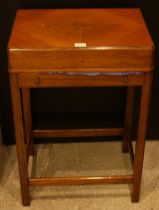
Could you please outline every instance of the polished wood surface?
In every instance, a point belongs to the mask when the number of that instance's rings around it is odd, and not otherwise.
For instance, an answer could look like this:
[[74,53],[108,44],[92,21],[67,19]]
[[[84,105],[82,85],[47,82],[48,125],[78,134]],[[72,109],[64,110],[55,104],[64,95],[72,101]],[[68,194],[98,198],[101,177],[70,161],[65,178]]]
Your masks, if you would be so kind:
[[134,177],[134,182],[132,194],[132,200],[133,202],[137,202],[139,200],[140,188],[141,182],[142,170],[144,155],[145,142],[147,125],[148,120],[148,116],[150,101],[151,88],[152,78],[152,74],[146,74],[144,78],[144,84],[142,88],[141,98],[140,107],[139,121],[137,138],[135,152],[133,169]]
[[[131,197],[133,202],[138,202],[139,200],[142,170],[144,154],[145,137],[148,118],[153,67],[154,47],[139,9],[64,9],[62,10],[21,10],[17,13],[8,48],[9,68],[15,129],[19,167],[22,201],[23,205],[29,205],[30,201],[29,192],[29,186],[35,186],[85,184],[98,184],[131,183],[133,187]],[[124,128],[106,128],[58,130],[34,130],[32,126],[30,96],[30,88],[69,87],[117,87],[123,86],[128,87]],[[33,155],[33,144],[32,137],[57,137],[106,136],[109,135],[123,135],[123,152],[129,152],[132,163],[132,175],[115,176],[85,177],[41,177],[29,178],[27,162],[28,155]],[[130,137],[132,121],[134,97],[134,91],[136,86],[142,89],[137,140],[135,152],[134,153]],[[77,47],[78,46],[81,42],[83,46]]]
[[109,129],[66,129],[46,130],[34,130],[33,133],[34,137],[37,138],[50,137],[48,138],[55,137],[83,137],[100,136],[122,136],[124,133],[124,128],[111,128]]
[[93,185],[100,184],[131,184],[133,181],[133,177],[132,175],[128,175],[126,176],[108,176],[102,177],[104,176],[92,177],[86,177],[88,176],[80,177],[55,177],[37,178],[30,178],[29,181],[30,186],[42,186],[59,185],[72,185],[95,184]]
[[[150,37],[139,9],[57,9],[55,10],[19,10],[17,13],[16,19],[9,44],[9,58],[10,71],[15,72],[35,71],[39,69],[54,71],[66,71],[72,68],[76,71],[79,71],[79,68],[87,68],[98,68],[93,71],[97,71],[102,68],[102,71],[109,71],[109,67],[113,71],[120,71],[120,67],[124,69],[121,71],[126,71],[130,68],[131,71],[138,71],[138,68],[144,68],[140,71],[148,71],[152,68],[153,44]],[[75,43],[85,43],[87,47],[75,47]]]
[[19,170],[20,180],[22,199],[22,203],[25,205],[29,205],[30,203],[29,189],[28,176],[28,169],[27,158],[27,154],[25,146],[25,140],[24,135],[22,111],[21,98],[20,90],[21,89],[17,88],[17,75],[12,75],[10,78],[11,93],[12,101],[13,115],[15,130],[15,136],[17,148],[17,154],[19,165]]
[[27,89],[23,88],[22,91],[22,96],[23,106],[24,122],[25,130],[24,128],[25,132],[26,143],[28,150],[27,148],[27,152],[31,155],[33,155],[34,151],[33,150],[33,140],[32,127],[32,123],[31,108],[30,93],[29,89]]
[[29,88],[33,88],[60,87],[99,87],[128,86],[139,86],[143,84],[144,82],[143,74],[141,73],[136,74],[133,72],[132,74],[128,74],[128,75],[124,73],[118,74],[117,73],[118,77],[116,77],[116,74],[111,74],[111,69],[109,69],[110,73],[108,74],[97,73],[97,74],[87,70],[86,74],[81,73],[81,72],[78,74],[74,74],[74,69],[71,69],[71,74],[59,73],[61,74],[56,73],[52,74],[49,72],[45,74],[42,72],[29,74],[31,73],[21,74],[17,74],[19,75],[18,80],[18,86],[21,87]]
[[[127,90],[126,103],[125,120],[125,130],[127,131],[124,136],[122,149],[124,153],[129,151],[129,141],[131,134],[132,125],[133,117],[133,113],[134,103],[133,103],[135,95],[135,88],[133,87],[128,87]],[[130,150],[132,151],[132,149],[130,146]]]
[[81,43],[87,43],[87,48],[95,48],[97,47],[106,48],[114,46],[135,47],[152,47],[153,45],[139,9],[64,9],[55,9],[53,10],[19,10],[17,13],[16,21],[13,28],[12,37],[10,44],[10,49],[38,49],[67,48],[74,48],[74,42]]

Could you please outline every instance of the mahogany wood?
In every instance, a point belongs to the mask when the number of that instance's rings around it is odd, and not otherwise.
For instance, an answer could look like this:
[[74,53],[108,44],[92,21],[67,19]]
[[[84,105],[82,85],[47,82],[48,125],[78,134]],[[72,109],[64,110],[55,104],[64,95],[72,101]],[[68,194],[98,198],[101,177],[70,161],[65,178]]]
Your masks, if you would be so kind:
[[147,125],[148,111],[149,111],[150,99],[151,88],[152,78],[152,74],[146,74],[144,80],[145,78],[144,84],[142,87],[142,91],[140,109],[140,116],[138,130],[138,134],[136,144],[135,154],[134,161],[134,166],[133,170],[134,176],[134,181],[132,195],[132,201],[134,202],[138,202],[139,200],[140,189],[142,172],[143,161],[144,155],[145,141]]
[[132,143],[129,137],[128,139],[128,152],[129,150],[131,161],[133,167],[134,165],[134,152]]
[[124,46],[136,47],[140,46],[144,48],[153,45],[140,10],[135,8],[131,9],[125,8],[127,9],[112,8],[114,9],[66,9],[42,10],[19,10],[17,13],[16,20],[14,24],[12,35],[9,45],[12,50],[19,49],[41,49],[41,50],[45,49],[52,48],[52,50],[59,48],[68,48],[74,46],[75,40],[78,42],[83,42],[87,43],[87,47],[104,48],[104,47],[121,46],[126,47]]
[[[14,72],[14,69],[27,69],[24,71],[31,71],[33,67],[33,69],[59,69],[63,70],[65,68],[70,68],[74,69],[79,68],[104,68],[106,72],[110,68],[116,68],[120,66],[124,69],[125,68],[130,66],[134,71],[139,68],[147,69],[148,66],[152,66],[152,48],[133,48],[127,49],[127,47],[121,48],[123,47],[115,47],[108,49],[101,49],[103,48],[96,49],[92,48],[92,49],[85,48],[79,49],[73,48],[73,42],[71,50],[67,49],[47,50],[40,50],[34,51],[30,50],[30,51],[26,50],[20,51],[16,50],[16,51],[12,50],[10,53],[10,67]],[[19,63],[19,56],[24,61]],[[42,58],[41,62],[38,61]]]
[[[110,67],[112,72],[114,68],[125,68],[126,73],[128,68],[134,68],[134,71],[138,71],[139,68],[146,68],[148,72],[153,64],[153,50],[152,52],[153,45],[139,9],[65,9],[67,10],[58,9],[54,10],[18,10],[16,19],[9,44],[10,53],[9,54],[9,63],[11,72],[18,71],[32,72],[32,69],[42,69],[43,71],[59,69],[70,68],[74,69],[81,68],[96,68],[96,72],[100,68],[105,68],[105,71],[109,71]],[[75,43],[86,43],[86,47],[75,48]],[[145,71],[145,69],[140,69],[140,71]]]
[[131,134],[132,122],[134,102],[135,88],[133,87],[128,87],[127,90],[126,106],[125,117],[125,134],[124,136],[122,148],[123,152],[128,152],[129,150],[129,143]]
[[33,150],[33,145],[32,128],[32,124],[31,109],[30,94],[30,90],[28,89],[23,88],[22,91],[23,108],[24,120],[25,134],[26,142],[28,146],[28,149],[27,149],[29,153],[29,155],[33,155],[34,151]]
[[35,130],[33,131],[33,135],[35,138],[39,138],[48,137],[46,138],[55,137],[80,137],[103,136],[122,136],[124,133],[124,129],[122,128],[112,128],[108,129],[71,129],[67,129],[61,130],[62,129],[51,130]]
[[30,204],[29,191],[28,175],[27,164],[27,157],[25,148],[24,135],[22,119],[22,115],[21,98],[20,89],[18,89],[17,82],[17,75],[14,75],[10,76],[10,83],[11,89],[12,103],[13,113],[14,119],[15,133],[17,149],[17,154],[19,165],[19,171],[21,188],[22,200],[23,205],[28,205]]
[[47,73],[43,74],[44,73],[34,74],[27,74],[29,73],[23,74],[19,74],[19,79],[18,81],[19,87],[23,87],[27,88],[30,87],[34,88],[59,87],[104,87],[125,86],[141,86],[143,83],[144,77],[143,73],[136,74],[131,72],[130,74],[122,75],[121,71],[120,74],[115,74],[111,75],[104,74],[104,75],[99,73],[99,75],[94,74],[88,70],[87,74],[82,74],[84,73],[77,74],[72,71],[70,74]]
[[128,184],[126,183],[132,184],[133,182],[133,176],[131,175],[125,175],[123,176],[109,176],[101,177],[103,176],[97,177],[56,177],[38,178],[30,178],[29,181],[29,185],[32,186],[41,186],[58,185],[72,185],[95,184],[95,185],[98,184]]
[[[9,70],[11,85],[11,89],[16,140],[19,167],[22,201],[23,205],[29,205],[30,201],[29,194],[29,186],[43,185],[88,184],[129,183],[133,184],[132,195],[132,201],[138,203],[139,199],[144,150],[146,128],[149,105],[152,76],[154,52],[154,47],[141,13],[139,9],[55,9],[51,10],[46,9],[42,10],[20,10],[17,12],[8,47]],[[26,152],[25,147],[25,139],[27,139],[28,151],[32,141],[32,134],[35,137],[94,136],[119,135],[124,135],[123,146],[123,151],[127,152],[129,150],[133,166],[133,175],[98,177],[58,177],[28,178],[27,159],[27,153],[32,154],[33,144],[31,150]],[[126,108],[125,123],[124,128],[106,129],[39,130],[32,130],[31,119],[30,97],[29,88],[67,87],[113,87],[122,86],[128,87]],[[134,155],[130,136],[132,119],[134,90],[135,86],[140,86],[142,89],[138,133],[135,152]],[[22,102],[21,97],[20,90],[22,90]],[[24,117],[24,126],[23,121],[22,117]]]

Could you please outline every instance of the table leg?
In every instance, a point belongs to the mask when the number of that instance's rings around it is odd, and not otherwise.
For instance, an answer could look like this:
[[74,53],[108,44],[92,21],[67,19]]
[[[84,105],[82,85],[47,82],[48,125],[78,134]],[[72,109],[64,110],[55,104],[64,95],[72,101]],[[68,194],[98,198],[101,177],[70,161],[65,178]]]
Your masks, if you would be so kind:
[[125,132],[123,140],[122,151],[126,153],[127,152],[129,151],[128,147],[128,143],[130,139],[131,132],[132,126],[132,121],[134,100],[135,91],[135,87],[128,87],[127,90],[126,101],[126,105],[125,122]]
[[144,79],[144,83],[142,87],[141,99],[140,108],[139,122],[137,138],[136,144],[134,161],[133,170],[134,180],[132,194],[132,202],[138,202],[139,200],[140,191],[141,181],[142,171],[144,155],[145,142],[147,125],[147,121],[149,108],[150,98],[151,86],[152,78],[152,74],[146,73]]
[[20,180],[21,189],[22,201],[23,205],[28,205],[30,204],[29,189],[28,174],[27,157],[24,139],[23,121],[22,118],[22,109],[20,89],[18,87],[17,80],[17,76],[16,74],[12,74],[11,76],[10,74],[10,80],[11,90],[12,102],[13,114],[15,130],[15,135],[17,150],[17,154],[19,166],[19,170]]
[[24,123],[25,129],[25,133],[26,141],[29,151],[28,150],[29,154],[29,155],[33,155],[34,154],[34,150],[33,146],[34,146],[33,142],[32,125],[31,109],[30,96],[30,89],[28,88],[22,88],[22,92],[23,108]]

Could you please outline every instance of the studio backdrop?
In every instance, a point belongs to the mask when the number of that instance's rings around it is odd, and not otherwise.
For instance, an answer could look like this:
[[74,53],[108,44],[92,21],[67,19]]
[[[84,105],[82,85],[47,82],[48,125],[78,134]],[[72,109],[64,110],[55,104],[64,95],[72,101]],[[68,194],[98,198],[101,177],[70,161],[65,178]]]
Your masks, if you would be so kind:
[[[8,74],[7,70],[8,66],[7,59],[7,46],[17,8],[25,8],[29,9],[34,8],[86,8],[96,7],[100,8],[113,7],[139,7],[142,11],[146,22],[156,47],[155,54],[155,60],[154,75],[152,93],[149,120],[147,135],[147,139],[159,139],[159,75],[158,71],[159,65],[158,51],[159,35],[159,31],[158,27],[159,23],[159,14],[157,10],[159,3],[155,0],[75,0],[44,0],[6,0],[0,2],[0,12],[1,16],[0,21],[0,122],[1,124],[4,143],[9,144],[14,143],[14,136],[12,116],[11,103],[9,85]],[[32,90],[31,95],[33,119],[33,123],[34,127],[45,127],[68,128],[73,128],[78,127],[82,128],[91,127],[107,127],[111,126],[122,125],[124,121],[125,100],[126,92],[126,88],[69,88],[65,89],[61,88],[56,88],[54,89],[48,89]],[[135,111],[133,123],[133,131],[132,136],[135,137],[138,117],[138,107],[140,95],[140,90],[136,88],[135,107]]]

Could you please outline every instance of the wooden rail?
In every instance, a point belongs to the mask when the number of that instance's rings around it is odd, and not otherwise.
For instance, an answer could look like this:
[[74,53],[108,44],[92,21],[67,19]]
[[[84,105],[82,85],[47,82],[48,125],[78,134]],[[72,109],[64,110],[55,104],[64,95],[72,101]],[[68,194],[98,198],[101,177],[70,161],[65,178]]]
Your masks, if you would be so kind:
[[29,181],[29,185],[32,186],[42,186],[59,185],[76,185],[91,184],[95,184],[93,185],[100,184],[122,184],[133,183],[133,176],[131,175],[125,175],[121,176],[105,176],[93,177],[89,176],[77,177],[56,177],[38,178],[30,178]]
[[48,137],[48,138],[53,137],[77,137],[100,136],[122,136],[124,133],[124,129],[122,128],[110,128],[108,129],[65,129],[47,130],[35,130],[33,131],[33,135],[35,138],[39,138]]

